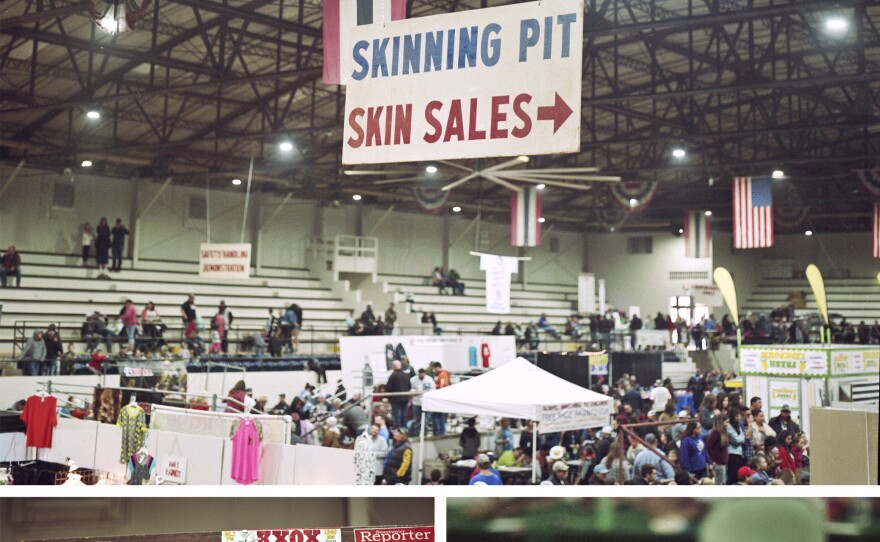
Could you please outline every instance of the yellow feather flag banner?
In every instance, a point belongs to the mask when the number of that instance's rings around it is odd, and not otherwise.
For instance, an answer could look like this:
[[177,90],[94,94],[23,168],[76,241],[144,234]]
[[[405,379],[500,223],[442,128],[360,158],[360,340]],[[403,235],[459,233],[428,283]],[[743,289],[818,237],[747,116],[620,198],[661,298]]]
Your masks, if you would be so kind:
[[714,281],[718,287],[735,323],[737,327],[739,326],[738,307],[734,283],[730,273],[725,267],[719,267],[714,270],[713,275]]
[[806,276],[812,289],[816,302],[817,307],[819,312],[822,316],[826,324],[830,324],[828,313],[825,287],[822,275],[820,271],[816,265],[810,264],[806,269]]

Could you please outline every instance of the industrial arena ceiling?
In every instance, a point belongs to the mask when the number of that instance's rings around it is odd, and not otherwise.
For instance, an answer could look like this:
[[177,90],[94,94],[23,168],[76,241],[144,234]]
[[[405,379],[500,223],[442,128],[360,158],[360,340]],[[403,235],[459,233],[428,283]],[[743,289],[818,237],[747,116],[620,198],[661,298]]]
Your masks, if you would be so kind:
[[[607,230],[607,215],[624,213],[619,231],[677,231],[685,209],[712,209],[716,230],[731,229],[731,188],[733,176],[766,175],[778,168],[786,175],[774,184],[775,207],[792,215],[807,210],[806,224],[815,231],[869,231],[871,220],[871,198],[858,173],[880,167],[880,4],[875,0],[585,0],[581,153],[532,157],[526,168],[596,166],[602,175],[619,175],[624,182],[657,181],[657,193],[646,207],[628,211],[612,196],[608,182],[595,182],[588,191],[547,187],[542,210],[549,224],[569,231]],[[418,211],[411,184],[375,185],[376,177],[344,175],[340,164],[345,88],[322,84],[322,14],[319,0],[153,0],[134,29],[110,35],[95,23],[84,0],[4,0],[0,7],[0,158],[6,171],[20,163],[58,173],[91,159],[92,173],[113,178],[139,178],[160,183],[171,176],[174,183],[241,191],[230,179],[245,178],[253,155],[255,191],[332,202],[362,195],[361,204]],[[464,214],[501,222],[509,220],[509,193],[496,184],[475,180],[453,190],[445,212],[461,205]],[[507,1],[408,0],[408,16],[415,17],[515,3]],[[480,169],[508,159],[459,160],[459,165]],[[829,16],[841,16],[849,25],[836,34],[825,27]],[[455,179],[462,172],[441,165],[438,180]],[[278,143],[288,138],[294,145],[293,153],[279,153]],[[670,152],[678,146],[686,150],[685,158],[675,159]],[[96,121],[85,116],[93,108],[102,113]]]

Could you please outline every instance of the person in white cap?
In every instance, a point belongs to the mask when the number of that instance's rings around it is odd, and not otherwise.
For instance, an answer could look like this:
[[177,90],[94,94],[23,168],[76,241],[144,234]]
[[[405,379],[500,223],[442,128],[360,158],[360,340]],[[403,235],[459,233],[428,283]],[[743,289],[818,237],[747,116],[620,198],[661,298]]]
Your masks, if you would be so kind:
[[477,458],[477,464],[479,468],[479,472],[470,479],[469,485],[504,485],[499,475],[491,470],[491,460],[487,454],[479,454]]
[[600,432],[600,439],[596,446],[596,463],[601,462],[608,453],[613,440],[612,438],[613,428],[609,425],[602,428]]
[[594,468],[593,473],[588,482],[588,485],[605,485],[606,481],[606,477],[608,473],[608,469],[605,465],[600,463]]
[[553,464],[551,477],[540,484],[542,485],[569,485],[567,480],[569,468],[565,461],[558,461]]

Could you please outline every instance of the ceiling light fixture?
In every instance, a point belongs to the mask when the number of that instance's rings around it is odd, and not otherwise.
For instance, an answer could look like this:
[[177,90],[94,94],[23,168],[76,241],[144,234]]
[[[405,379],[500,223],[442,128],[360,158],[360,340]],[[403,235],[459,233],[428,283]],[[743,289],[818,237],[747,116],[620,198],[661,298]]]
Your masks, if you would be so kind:
[[459,206],[454,206],[452,209],[453,212],[457,213],[461,212],[462,208]]
[[638,200],[634,198],[629,199],[629,203],[630,207],[634,207],[638,205]]
[[436,166],[430,165],[426,167],[425,170],[428,174],[433,174],[437,172],[438,170]]
[[708,210],[704,212],[704,215],[707,217],[711,217],[712,215],[712,211],[710,210]]
[[524,155],[521,155],[516,158],[521,162],[526,163],[530,162],[529,161],[529,157]]
[[784,177],[784,173],[781,169],[777,169],[772,172],[772,178],[775,179],[781,179]]
[[678,231],[679,234],[683,234],[684,233],[684,229],[683,228],[679,228]]
[[536,189],[540,191],[540,190],[544,190],[546,187],[547,186],[543,183],[539,183],[541,184],[536,185]]
[[806,236],[812,236],[813,234],[812,230],[806,230],[805,233]]
[[81,164],[81,166],[85,168],[90,167],[93,165],[92,161],[88,160],[83,160]]
[[538,218],[538,222],[541,223],[543,223],[547,220],[543,217],[539,217],[541,218]]
[[672,152],[673,157],[680,159],[686,156],[686,152],[684,149],[680,148],[675,148]]
[[237,186],[241,184],[242,183],[241,179],[237,178],[235,178],[231,181],[233,185]]
[[291,152],[293,149],[293,145],[292,143],[288,141],[284,141],[279,144],[279,149],[284,152]]
[[360,201],[362,198],[362,196],[358,194],[354,194],[352,197],[353,200],[356,201]]
[[825,21],[825,29],[829,32],[835,34],[840,34],[846,31],[849,25],[849,21],[844,17],[840,15],[834,15],[829,17]]
[[92,109],[94,110],[89,110],[86,114],[87,118],[92,120],[96,120],[100,118],[101,116],[100,112],[97,110]]

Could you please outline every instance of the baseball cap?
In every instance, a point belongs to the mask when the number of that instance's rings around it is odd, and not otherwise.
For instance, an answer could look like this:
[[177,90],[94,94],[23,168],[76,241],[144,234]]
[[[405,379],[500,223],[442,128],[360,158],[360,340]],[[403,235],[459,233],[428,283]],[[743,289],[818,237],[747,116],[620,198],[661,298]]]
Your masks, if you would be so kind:
[[561,461],[557,461],[553,466],[552,468],[553,472],[566,471],[570,470],[568,466],[565,462]]
[[609,435],[613,432],[613,430],[612,426],[609,425],[604,427],[603,428],[601,431],[603,433]]
[[658,387],[662,386],[662,381],[659,379],[657,379],[654,384],[654,387]]
[[681,410],[683,411],[678,412],[678,417],[681,418],[685,418],[690,416],[688,412],[685,410]]
[[393,432],[397,432],[404,435],[408,435],[408,432],[406,428],[404,427],[399,427],[401,428],[397,428],[393,429]]
[[742,466],[738,471],[738,478],[741,479],[746,478],[755,474],[757,472],[751,469],[747,466]]
[[784,411],[791,412],[791,409],[789,405],[787,404],[786,404],[782,406],[780,410],[781,412]]
[[609,471],[607,467],[604,464],[600,463],[594,468],[594,473],[599,474],[607,474]]
[[477,458],[477,462],[480,464],[487,464],[491,463],[490,459],[488,455],[484,453],[480,453]]
[[654,410],[649,410],[647,414],[648,417],[655,416],[657,415],[656,411]]

